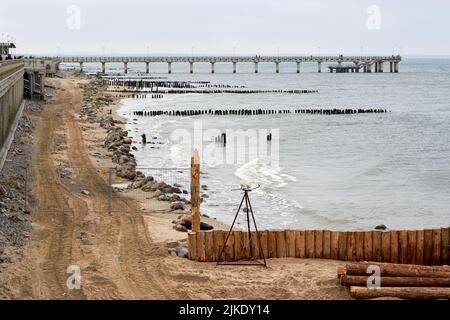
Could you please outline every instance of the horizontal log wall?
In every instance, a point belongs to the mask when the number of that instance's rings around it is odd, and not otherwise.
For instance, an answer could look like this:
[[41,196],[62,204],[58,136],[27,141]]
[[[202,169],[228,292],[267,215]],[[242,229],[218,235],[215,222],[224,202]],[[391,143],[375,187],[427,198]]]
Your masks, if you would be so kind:
[[[373,261],[425,265],[445,265],[450,264],[450,228],[433,229],[412,231],[365,231],[347,232],[323,230],[296,230],[274,231],[260,231],[260,244],[257,240],[256,233],[252,231],[252,245],[249,244],[248,233],[241,231],[232,231],[224,250],[222,261],[238,261],[249,257],[252,251],[257,258],[282,258],[286,257],[299,258],[319,258],[352,261]],[[192,232],[188,233],[189,255],[190,260],[205,262],[217,262],[225,242],[228,232],[216,230],[211,231]]]

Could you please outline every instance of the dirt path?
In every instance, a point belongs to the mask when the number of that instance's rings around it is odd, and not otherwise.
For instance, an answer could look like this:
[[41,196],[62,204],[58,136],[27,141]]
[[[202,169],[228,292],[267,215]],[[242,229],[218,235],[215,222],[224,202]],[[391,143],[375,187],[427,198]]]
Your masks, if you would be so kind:
[[[75,117],[75,110],[80,107],[81,97],[80,92],[71,80],[63,79],[54,81],[58,89],[56,95],[42,113],[35,136],[37,149],[36,157],[33,163],[33,192],[36,196],[35,224],[39,225],[32,239],[32,244],[28,251],[28,260],[39,262],[33,269],[31,298],[98,299],[125,298],[134,299],[156,299],[189,298],[185,294],[171,290],[162,278],[160,262],[166,251],[163,247],[152,244],[148,236],[143,218],[133,203],[116,197],[112,203],[117,212],[111,216],[102,210],[108,191],[105,182],[97,173],[89,158],[84,143],[81,130]],[[69,167],[75,168],[73,180],[80,186],[92,192],[87,198],[70,191],[60,182],[58,171],[51,155],[54,133],[61,126],[67,129],[67,144]],[[82,290],[68,290],[66,283],[68,277],[67,268],[72,265],[79,265],[82,271]]]

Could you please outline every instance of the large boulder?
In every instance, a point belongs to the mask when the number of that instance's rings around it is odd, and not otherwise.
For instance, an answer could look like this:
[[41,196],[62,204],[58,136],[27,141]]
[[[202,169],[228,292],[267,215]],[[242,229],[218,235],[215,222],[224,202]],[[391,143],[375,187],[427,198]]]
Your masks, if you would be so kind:
[[147,192],[155,191],[155,188],[154,188],[156,184],[155,182],[150,181],[146,183],[145,180],[143,182],[142,191]]
[[184,203],[180,201],[175,201],[177,202],[173,202],[170,207],[173,210],[183,210],[185,209],[185,205]]
[[118,163],[121,164],[123,164],[129,162],[129,160],[128,156],[125,155],[121,155],[118,159]]

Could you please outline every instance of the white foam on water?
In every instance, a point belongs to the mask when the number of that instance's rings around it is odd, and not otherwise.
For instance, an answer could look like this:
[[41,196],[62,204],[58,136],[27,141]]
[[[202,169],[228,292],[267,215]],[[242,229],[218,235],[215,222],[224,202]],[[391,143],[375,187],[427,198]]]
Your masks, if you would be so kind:
[[259,158],[257,158],[240,167],[235,171],[235,175],[241,179],[246,183],[252,185],[260,185],[261,189],[262,190],[279,189],[286,186],[290,182],[294,182],[298,180],[294,177],[287,174],[281,173],[282,169],[278,167],[278,168],[272,166],[265,161]]
[[[276,191],[287,186],[289,183],[297,181],[296,177],[282,173],[282,168],[270,166],[267,161],[257,158],[240,167],[235,171],[235,175],[242,180],[241,184],[245,184],[253,187],[259,185],[260,187],[254,190],[255,193],[261,195],[273,205],[280,209],[286,209],[294,207],[301,209],[303,208],[298,202],[278,195]],[[283,216],[283,212],[279,215]]]

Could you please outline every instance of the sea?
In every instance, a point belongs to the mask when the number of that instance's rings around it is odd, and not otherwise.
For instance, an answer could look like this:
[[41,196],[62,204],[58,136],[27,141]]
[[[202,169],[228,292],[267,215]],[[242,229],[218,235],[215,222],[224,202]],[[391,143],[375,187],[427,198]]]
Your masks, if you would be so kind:
[[[186,81],[198,86],[239,88],[249,90],[319,90],[315,93],[296,94],[277,92],[247,94],[227,93],[203,94],[196,93],[176,94],[163,94],[163,98],[123,98],[118,113],[127,119],[126,128],[133,139],[138,166],[142,168],[189,168],[192,149],[200,149],[201,157],[202,213],[228,224],[232,222],[243,196],[242,186],[258,187],[249,193],[255,219],[260,229],[295,229],[365,230],[383,224],[392,229],[441,227],[450,225],[450,59],[426,58],[403,58],[399,73],[390,73],[386,64],[383,73],[329,73],[326,65],[322,65],[322,73],[317,73],[317,64],[301,63],[301,73],[297,74],[295,64],[284,63],[280,64],[280,73],[275,73],[275,64],[259,63],[259,73],[255,74],[253,64],[238,64],[237,74],[232,74],[232,64],[215,63],[215,74],[210,73],[210,64],[194,64],[194,74],[189,74],[189,64],[172,64],[172,74],[167,74],[167,64],[150,64],[150,76],[163,81]],[[300,114],[232,115],[221,116],[207,115],[181,117],[169,116],[139,117],[134,115],[133,111],[212,109],[260,109],[278,110],[347,108],[358,109],[381,108],[389,112],[383,113],[340,115]],[[128,63],[129,77],[145,76],[144,65]],[[106,71],[112,75],[123,72],[122,64],[111,64]],[[246,213],[243,209],[238,215],[237,224],[244,229],[246,224]],[[100,70],[100,64],[85,64],[86,72],[94,73]],[[141,145],[140,140],[143,133],[156,144]],[[227,133],[228,140],[226,145],[215,140],[222,133]],[[265,139],[269,133],[273,134],[272,140]],[[234,134],[238,137],[232,142],[230,137]]]

